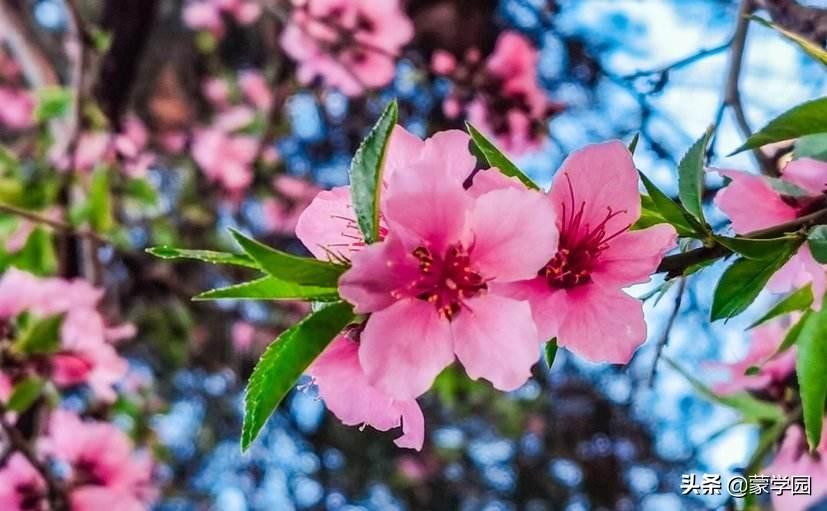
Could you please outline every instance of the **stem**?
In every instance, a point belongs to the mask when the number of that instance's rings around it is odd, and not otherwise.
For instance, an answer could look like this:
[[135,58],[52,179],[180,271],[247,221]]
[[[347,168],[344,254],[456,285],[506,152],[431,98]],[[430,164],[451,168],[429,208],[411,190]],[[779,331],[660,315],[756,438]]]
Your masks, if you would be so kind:
[[67,223],[49,218],[32,211],[0,202],[0,212],[8,213],[25,219],[38,224],[45,225],[61,232],[74,235],[92,240],[102,244],[112,245],[111,241],[97,233],[91,230],[85,229],[78,229]]

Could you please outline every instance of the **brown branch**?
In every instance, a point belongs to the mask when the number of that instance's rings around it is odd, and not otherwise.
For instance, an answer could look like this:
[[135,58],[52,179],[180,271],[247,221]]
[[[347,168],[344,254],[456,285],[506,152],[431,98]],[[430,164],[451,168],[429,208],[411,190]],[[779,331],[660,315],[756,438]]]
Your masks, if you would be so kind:
[[68,511],[68,499],[63,484],[53,475],[51,471],[37,456],[36,452],[20,431],[9,422],[6,417],[7,410],[4,404],[0,402],[0,426],[3,430],[8,441],[10,449],[21,454],[39,474],[45,482],[48,494],[47,497],[52,511]]
[[655,356],[649,376],[648,384],[650,388],[653,387],[657,371],[658,363],[662,356],[665,347],[669,339],[670,335],[680,311],[681,306],[686,285],[686,278],[680,278],[676,295],[673,307],[669,316],[664,330],[657,344]]
[[63,233],[71,234],[76,236],[94,241],[101,244],[112,245],[111,241],[97,233],[91,230],[85,229],[79,229],[67,223],[49,218],[32,211],[4,203],[0,203],[0,211],[23,218],[38,224],[45,225]]

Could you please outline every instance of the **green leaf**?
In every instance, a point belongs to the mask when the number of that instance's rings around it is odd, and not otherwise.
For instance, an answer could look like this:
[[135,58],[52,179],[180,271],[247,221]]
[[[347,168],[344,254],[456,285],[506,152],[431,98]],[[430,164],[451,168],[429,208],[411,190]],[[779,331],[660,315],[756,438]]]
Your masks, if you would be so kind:
[[792,236],[787,236],[776,238],[765,238],[767,239],[756,238],[715,236],[714,239],[723,246],[747,258],[751,259],[764,260],[773,258],[781,250],[797,245],[800,241],[798,237]]
[[729,155],[730,156],[748,149],[754,149],[772,143],[793,139],[801,136],[827,132],[827,96],[801,104],[785,112],[771,121],[758,132],[749,137],[745,143]]
[[49,86],[38,90],[36,94],[37,98],[37,105],[34,112],[35,119],[39,122],[45,122],[55,118],[63,117],[68,113],[72,102],[73,94],[70,89],[56,86]]
[[683,157],[678,165],[679,181],[679,197],[685,209],[697,219],[700,223],[704,224],[703,206],[702,202],[704,185],[704,167],[706,151],[713,132],[713,127],[709,127],[701,138],[694,143]]
[[827,161],[827,133],[821,133],[812,135],[805,135],[796,140],[794,148],[794,154],[795,158],[811,158],[823,161]]
[[195,296],[193,300],[200,301],[205,300],[228,299],[279,300],[332,301],[339,300],[337,289],[333,287],[306,286],[292,282],[287,282],[269,276],[227,287],[210,290]]
[[762,177],[769,184],[772,189],[780,194],[779,195],[797,198],[804,197],[810,197],[812,194],[799,186],[785,180],[773,177]]
[[158,203],[158,195],[156,189],[145,179],[130,179],[126,184],[125,192],[130,198],[134,199],[147,206],[152,206]]
[[786,351],[798,342],[803,328],[813,311],[811,310],[805,310],[799,319],[787,332],[781,344],[778,348],[775,354],[771,357],[772,359],[776,358]]
[[640,133],[636,132],[629,144],[628,147],[629,152],[634,155],[637,146],[639,141]]
[[495,145],[470,123],[466,123],[466,127],[473,143],[491,167],[495,168],[508,177],[515,177],[528,187],[528,188],[538,190],[539,186],[535,183],[526,175],[501,151]]
[[108,169],[105,167],[99,167],[93,174],[91,179],[88,198],[88,210],[90,226],[97,232],[105,233],[110,231],[114,225],[114,217],[112,211],[112,206],[109,185]]
[[756,16],[751,16],[748,18],[774,30],[797,45],[812,58],[827,66],[827,51],[814,42],[799,34],[784,28],[760,17]]
[[748,327],[750,329],[767,322],[767,321],[792,312],[808,310],[813,302],[812,286],[809,284],[795,291],[776,303],[770,310]]
[[761,260],[742,258],[735,261],[722,275],[715,290],[711,311],[711,320],[728,319],[741,313],[753,302],[773,274],[784,265],[794,252],[795,244],[780,250],[771,258]]
[[182,259],[198,260],[206,263],[231,265],[244,267],[258,269],[258,265],[249,255],[214,251],[182,249],[165,245],[145,249],[148,253],[156,257],[169,260]]
[[241,439],[241,447],[244,452],[256,437],[267,420],[304,371],[340,331],[354,319],[351,306],[342,301],[321,309],[282,333],[266,350],[257,364],[248,382],[245,397],[245,411]]
[[297,256],[280,251],[252,239],[235,230],[231,229],[231,234],[239,245],[258,265],[261,270],[283,281],[306,285],[326,287],[337,287],[339,277],[348,267],[311,258]]
[[557,337],[551,339],[545,344],[544,349],[544,358],[547,365],[550,370],[554,362],[558,349]]
[[827,226],[823,225],[817,225],[809,230],[807,238],[808,246],[813,256],[816,261],[823,264],[827,263]]
[[755,423],[766,421],[776,422],[784,419],[784,413],[780,406],[770,402],[760,400],[745,392],[731,395],[717,395],[707,386],[670,358],[665,355],[661,357],[674,369],[683,376],[700,395],[713,402],[732,408],[741,413],[744,421]]
[[13,346],[16,351],[27,355],[52,353],[58,350],[60,346],[60,331],[65,315],[59,314],[40,319],[32,322],[22,333]]
[[41,378],[35,377],[29,377],[14,385],[6,406],[9,411],[21,413],[26,411],[35,401],[40,396],[45,383]]
[[351,197],[358,224],[365,238],[366,243],[373,243],[379,239],[379,212],[382,183],[383,162],[390,137],[398,118],[398,103],[394,100],[389,103],[376,123],[363,141],[352,159],[350,169]]
[[38,226],[32,231],[23,247],[11,257],[10,263],[17,268],[28,271],[40,276],[52,275],[56,272],[58,264],[56,251],[53,242],[53,236],[42,227]]
[[655,209],[666,222],[674,226],[681,237],[697,237],[704,230],[685,209],[666,195],[643,173],[639,172],[641,178],[646,189],[651,202]]
[[827,367],[827,307],[810,314],[803,326],[797,342],[797,355],[796,370],[798,378],[806,436],[811,450],[815,450],[819,445],[821,438],[823,419],[827,397]]

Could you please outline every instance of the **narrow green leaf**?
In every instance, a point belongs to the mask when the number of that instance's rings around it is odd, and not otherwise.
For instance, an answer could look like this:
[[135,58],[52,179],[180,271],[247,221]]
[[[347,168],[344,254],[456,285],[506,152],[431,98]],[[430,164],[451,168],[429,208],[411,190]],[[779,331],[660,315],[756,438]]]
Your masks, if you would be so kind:
[[820,443],[822,431],[823,419],[827,397],[827,336],[827,307],[810,314],[803,326],[797,342],[797,355],[796,370],[798,378],[806,436],[811,450],[815,450]]
[[629,144],[628,147],[630,153],[634,154],[639,141],[640,133],[636,132]]
[[748,149],[752,149],[772,143],[793,139],[801,136],[827,132],[827,96],[803,103],[785,112],[771,121],[759,131],[748,138],[744,144],[729,155],[730,156]]
[[728,319],[741,313],[753,302],[773,274],[784,265],[794,252],[794,246],[781,249],[771,258],[761,260],[742,258],[735,261],[722,275],[715,290],[711,311],[711,320]]
[[806,190],[797,185],[783,179],[772,177],[762,177],[769,184],[772,189],[782,196],[786,196],[796,198],[810,197],[812,194]]
[[114,225],[114,217],[112,212],[112,208],[109,184],[108,169],[105,167],[99,167],[93,174],[91,180],[89,189],[88,202],[89,221],[92,229],[98,232],[105,233],[111,230]]
[[13,346],[16,351],[29,355],[36,354],[47,354],[55,352],[60,347],[60,330],[64,319],[64,315],[60,314],[40,319],[35,321],[26,328]]
[[784,419],[784,411],[776,404],[758,399],[745,392],[731,395],[716,395],[712,390],[673,360],[665,355],[661,358],[686,379],[698,394],[713,402],[732,408],[741,413],[745,422],[758,423],[764,421],[776,422]]
[[267,276],[255,280],[217,289],[210,290],[193,297],[195,301],[226,299],[279,300],[330,301],[334,301],[339,299],[338,293],[335,287],[306,286],[292,282],[287,282]]
[[68,113],[71,105],[73,95],[71,89],[54,86],[49,86],[38,90],[36,93],[37,99],[37,105],[34,112],[35,119],[39,122],[44,122],[55,118],[62,117]]
[[298,256],[277,250],[246,236],[235,230],[231,229],[231,234],[239,245],[258,265],[261,270],[282,281],[312,286],[331,287],[337,287],[338,278],[348,267],[311,258]]
[[557,337],[551,339],[545,344],[544,349],[544,355],[545,361],[549,369],[551,368],[554,362],[558,349]]
[[640,230],[657,224],[668,223],[664,217],[660,213],[657,209],[651,197],[641,193],[641,214],[637,222],[631,226],[630,230]]
[[351,197],[358,224],[365,238],[366,243],[373,243],[379,239],[379,196],[381,192],[382,182],[383,163],[389,140],[398,118],[398,105],[395,100],[389,103],[376,123],[363,141],[353,157],[350,168]]
[[747,258],[761,260],[771,259],[776,256],[779,252],[792,246],[797,246],[800,240],[795,236],[787,236],[776,238],[768,238],[764,239],[754,238],[736,237],[714,236],[715,240],[725,247]]
[[704,167],[706,151],[713,132],[713,127],[709,127],[701,138],[694,143],[683,157],[678,165],[679,181],[679,197],[684,207],[696,219],[702,224],[705,222],[703,212]]
[[818,225],[809,230],[807,238],[808,246],[813,256],[816,261],[823,264],[827,263],[827,226],[823,225]]
[[794,150],[794,154],[795,158],[811,158],[823,161],[827,161],[827,133],[820,133],[818,134],[808,135],[800,137],[795,143]]
[[814,311],[810,310],[805,310],[799,319],[787,332],[781,344],[774,355],[770,358],[776,358],[796,344],[807,321],[810,315]]
[[703,233],[703,229],[686,210],[661,191],[644,173],[638,172],[641,178],[652,204],[660,215],[668,223],[674,226],[681,237],[697,237]]
[[257,364],[248,382],[245,397],[245,411],[241,439],[241,447],[244,452],[256,437],[267,420],[304,371],[342,329],[354,319],[351,306],[343,302],[339,302],[314,312],[303,320],[281,334],[266,350]]
[[750,329],[767,322],[772,319],[793,312],[806,310],[812,305],[813,301],[812,286],[809,284],[795,291],[776,303],[770,310],[748,327]]
[[223,264],[258,269],[258,265],[252,258],[245,254],[241,254],[203,250],[194,250],[177,248],[166,245],[163,245],[146,249],[146,252],[156,257],[169,260],[184,259],[197,260],[212,264]]
[[20,413],[25,412],[35,401],[40,396],[45,382],[41,378],[35,377],[29,377],[14,385],[6,406],[8,410]]
[[526,175],[501,151],[497,148],[495,144],[486,137],[470,123],[466,123],[466,127],[471,138],[474,144],[491,167],[495,168],[508,177],[515,177],[529,188],[536,190],[540,188]]
[[750,16],[749,19],[774,30],[790,41],[794,43],[807,54],[814,59],[827,67],[827,51],[816,43],[799,34],[784,28],[760,17],[756,16]]

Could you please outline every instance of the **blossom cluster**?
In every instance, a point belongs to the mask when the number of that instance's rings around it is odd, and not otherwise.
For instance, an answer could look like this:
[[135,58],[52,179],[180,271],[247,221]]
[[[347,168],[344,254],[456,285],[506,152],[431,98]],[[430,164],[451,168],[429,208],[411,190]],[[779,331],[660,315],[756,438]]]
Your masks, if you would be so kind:
[[440,132],[424,142],[398,125],[391,134],[384,162],[380,212],[380,241],[367,246],[358,230],[348,186],[321,192],[300,217],[296,234],[317,258],[350,261],[350,267],[339,280],[339,294],[367,319],[346,328],[309,369],[327,406],[346,424],[369,424],[383,431],[401,424],[404,432],[397,444],[421,449],[425,425],[416,399],[427,391],[439,373],[458,359],[470,377],[487,379],[495,388],[507,391],[516,389],[529,378],[542,344],[550,340],[594,362],[627,363],[647,335],[641,303],[623,289],[648,280],[665,254],[675,246],[676,230],[667,223],[631,231],[641,212],[637,173],[629,150],[618,141],[589,146],[570,155],[558,172],[548,194],[532,189],[494,169],[476,171],[476,159],[469,151],[470,137],[461,131]]

